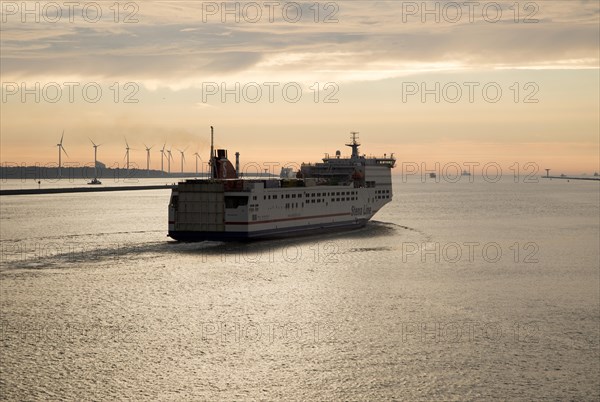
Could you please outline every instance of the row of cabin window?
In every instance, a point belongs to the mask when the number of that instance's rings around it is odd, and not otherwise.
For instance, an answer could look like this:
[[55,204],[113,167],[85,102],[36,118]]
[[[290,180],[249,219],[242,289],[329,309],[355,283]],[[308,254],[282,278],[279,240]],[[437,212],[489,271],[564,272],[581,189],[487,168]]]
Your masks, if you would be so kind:
[[[341,198],[331,198],[331,202],[350,201],[358,200],[356,199],[359,197],[343,197]],[[311,199],[306,201],[307,204],[314,203],[318,203],[325,202],[325,200],[323,199]],[[298,203],[286,203],[285,206],[286,209],[293,208],[298,208]],[[375,198],[382,198],[380,199],[387,198],[391,198],[389,197],[391,196],[388,195],[384,196],[378,196]],[[304,205],[304,203],[302,203],[302,208]]]
[[343,195],[341,196],[348,195],[356,195],[356,192],[354,191],[341,191],[343,192],[339,192],[315,193],[317,194],[313,193],[307,194],[307,197],[314,197],[327,196],[331,196],[338,195],[336,196]]
[[[321,197],[321,195],[325,196],[342,195],[354,195],[357,193],[354,191],[345,191],[341,192],[337,192],[317,193],[307,193],[306,197],[310,198],[311,197]],[[269,199],[276,199],[279,197],[276,195],[264,195],[263,198],[264,200]],[[389,194],[389,190],[377,190],[376,193],[379,194]],[[302,194],[291,194],[291,198],[302,198]],[[282,198],[290,199],[290,194],[285,194],[285,198],[283,194]],[[355,200],[355,196],[347,199],[350,200]],[[257,200],[257,196],[253,196],[253,200]],[[341,201],[338,197],[337,201]],[[346,201],[343,198],[342,201]],[[333,198],[332,201],[335,201]]]
[[390,195],[380,195],[376,196],[376,199],[389,199],[390,197]]
[[[359,197],[346,197],[338,198],[340,197],[336,198],[331,198],[331,202],[350,201],[358,200],[356,199]],[[307,203],[315,203],[325,202],[325,200],[323,199],[313,199],[311,200],[307,200]]]
[[[314,197],[329,196],[338,195],[336,196],[343,195],[356,195],[356,191],[344,191],[342,192],[338,192],[316,193],[307,193],[306,196],[307,198]],[[293,198],[302,198],[302,194],[297,194],[288,194],[282,195],[281,199],[286,198],[286,199]],[[263,198],[264,200],[269,199],[277,199],[279,195],[264,195]],[[257,200],[257,196],[253,196],[253,200]]]
[[[282,193],[281,197],[282,199],[286,198],[286,199],[292,198],[302,198],[302,194],[287,194],[283,195]],[[279,197],[276,195],[272,195],[267,196],[263,196],[263,199],[276,199]],[[254,196],[255,198],[256,200],[256,196]]]

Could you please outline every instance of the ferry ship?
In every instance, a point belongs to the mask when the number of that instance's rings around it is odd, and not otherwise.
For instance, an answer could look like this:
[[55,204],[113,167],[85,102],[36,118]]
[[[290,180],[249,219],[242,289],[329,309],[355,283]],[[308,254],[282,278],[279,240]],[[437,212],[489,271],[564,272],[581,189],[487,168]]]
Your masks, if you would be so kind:
[[226,149],[214,150],[213,144],[214,132],[211,126],[210,177],[205,179],[193,179],[180,182],[173,188],[168,209],[168,236],[178,241],[245,241],[315,234],[333,231],[348,230],[362,227],[385,205],[391,201],[393,196],[391,174],[396,162],[393,153],[382,157],[368,157],[359,153],[358,132],[352,132],[351,141],[345,145],[351,148],[351,155],[343,158],[338,150],[333,158],[326,154],[320,163],[302,164],[296,173],[290,168],[283,168],[280,177],[241,178],[239,172],[239,153],[236,153],[235,168],[228,159]]

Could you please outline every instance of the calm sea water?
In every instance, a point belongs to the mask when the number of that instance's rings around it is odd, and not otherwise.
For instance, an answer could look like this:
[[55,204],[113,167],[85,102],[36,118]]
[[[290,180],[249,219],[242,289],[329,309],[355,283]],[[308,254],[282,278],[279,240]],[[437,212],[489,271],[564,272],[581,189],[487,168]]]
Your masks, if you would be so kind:
[[[1,330],[0,397],[9,400],[57,399],[72,400],[128,399],[185,400],[251,399],[328,400],[458,400],[481,399],[520,400],[598,400],[600,396],[599,272],[600,192],[599,183],[556,180],[525,183],[503,178],[500,182],[425,183],[395,179],[395,197],[366,228],[343,234],[246,244],[202,243],[178,244],[166,238],[168,191],[154,191],[2,197],[0,207],[1,260],[0,273]],[[3,183],[3,188],[20,185]]]

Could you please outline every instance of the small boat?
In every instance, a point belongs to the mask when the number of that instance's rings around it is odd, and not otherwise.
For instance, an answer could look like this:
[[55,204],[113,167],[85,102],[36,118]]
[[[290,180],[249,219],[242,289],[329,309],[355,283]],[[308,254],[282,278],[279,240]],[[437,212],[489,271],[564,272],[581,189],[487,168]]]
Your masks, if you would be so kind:
[[460,175],[465,176],[471,176],[471,173],[466,170],[463,170],[462,174]]
[[437,177],[435,172],[431,172],[433,173],[429,173],[429,177],[431,178],[435,178]]
[[96,178],[95,178],[87,184],[92,185],[98,185],[102,184],[101,181]]

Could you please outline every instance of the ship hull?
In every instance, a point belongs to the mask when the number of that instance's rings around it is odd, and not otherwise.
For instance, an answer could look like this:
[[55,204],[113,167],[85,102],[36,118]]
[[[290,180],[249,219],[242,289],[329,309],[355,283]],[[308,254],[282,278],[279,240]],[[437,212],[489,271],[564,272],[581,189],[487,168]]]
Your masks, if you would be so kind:
[[331,233],[349,231],[364,227],[369,219],[359,219],[351,222],[346,222],[326,223],[274,229],[270,229],[254,231],[170,231],[168,236],[178,241],[187,242],[210,241],[221,241],[246,242],[260,240],[276,239],[317,235]]

